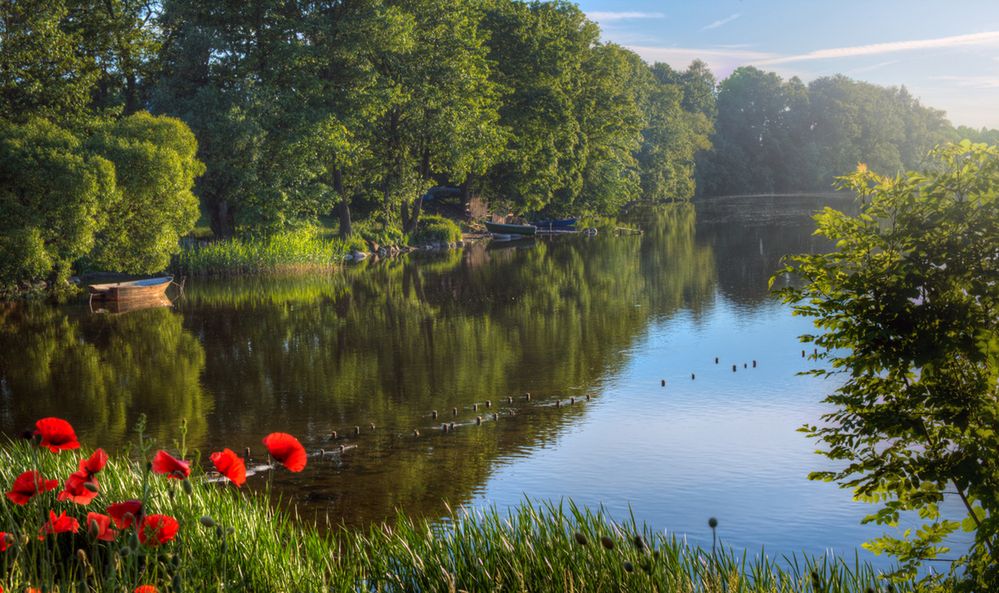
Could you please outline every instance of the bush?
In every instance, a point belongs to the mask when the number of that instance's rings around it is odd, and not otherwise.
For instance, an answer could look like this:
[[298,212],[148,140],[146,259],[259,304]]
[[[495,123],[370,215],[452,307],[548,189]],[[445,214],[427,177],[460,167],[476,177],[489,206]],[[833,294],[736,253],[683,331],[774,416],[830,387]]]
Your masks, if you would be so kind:
[[452,221],[438,215],[425,215],[420,218],[419,224],[417,229],[410,238],[410,243],[418,245],[433,243],[453,243],[461,240],[462,236],[461,229]]

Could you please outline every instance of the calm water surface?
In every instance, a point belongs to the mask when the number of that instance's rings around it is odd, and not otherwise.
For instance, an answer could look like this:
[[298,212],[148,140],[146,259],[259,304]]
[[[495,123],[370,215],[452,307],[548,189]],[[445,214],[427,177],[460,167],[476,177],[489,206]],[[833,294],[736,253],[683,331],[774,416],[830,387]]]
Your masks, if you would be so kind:
[[[415,515],[442,516],[444,504],[507,507],[528,498],[602,505],[616,518],[633,515],[655,527],[710,546],[707,517],[718,516],[724,543],[751,552],[853,552],[861,542],[881,531],[858,523],[867,510],[833,485],[809,482],[805,475],[826,465],[797,427],[820,418],[822,396],[835,385],[795,375],[809,366],[796,337],[811,328],[768,294],[767,280],[784,254],[824,249],[809,216],[820,204],[811,198],[727,199],[634,214],[644,235],[581,237],[475,246],[460,252],[363,264],[330,275],[188,282],[187,294],[174,308],[95,316],[85,308],[9,305],[0,310],[0,429],[12,435],[46,414],[69,418],[87,446],[122,447],[139,413],[148,414],[150,430],[162,446],[172,446],[182,419],[189,421],[188,444],[205,452],[224,446],[262,456],[261,437],[274,430],[295,433],[314,455],[303,474],[277,473],[276,484],[306,514],[359,526],[393,516],[396,507]],[[439,422],[456,422],[455,432],[442,433]]]

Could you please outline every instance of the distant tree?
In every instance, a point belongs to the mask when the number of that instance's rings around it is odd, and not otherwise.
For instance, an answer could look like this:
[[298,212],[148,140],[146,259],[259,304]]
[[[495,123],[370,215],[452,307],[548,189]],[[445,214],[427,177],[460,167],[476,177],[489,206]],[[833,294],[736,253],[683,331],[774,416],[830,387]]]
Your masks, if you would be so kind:
[[33,119],[19,125],[0,119],[0,240],[3,256],[0,260],[0,282],[8,286],[21,281],[61,281],[68,277],[73,263],[92,249],[96,233],[106,220],[104,199],[116,192],[113,164],[104,159],[87,153],[75,135],[45,120]]
[[[946,553],[945,538],[959,527],[975,535],[968,553],[958,550],[952,576],[973,591],[999,591],[999,365],[999,148],[965,143],[935,149],[926,172],[883,177],[861,166],[841,184],[858,195],[861,210],[855,217],[828,208],[816,216],[819,233],[837,244],[832,253],[794,256],[782,273],[795,275],[804,282],[779,291],[784,301],[793,305],[795,314],[812,317],[819,334],[802,337],[821,347],[818,358],[827,364],[809,374],[843,381],[825,401],[835,408],[818,423],[801,429],[825,446],[821,453],[837,462],[838,469],[813,473],[811,478],[835,482],[853,491],[856,498],[881,506],[864,521],[896,526],[903,512],[916,512],[928,523],[899,537],[884,536],[865,545],[872,550],[898,556],[904,576],[913,576],[920,562]],[[940,503],[951,497],[964,509],[959,521],[941,516]]]
[[152,116],[144,111],[120,120],[97,133],[88,143],[89,149],[114,164],[116,175],[116,191],[106,196],[102,209],[106,220],[97,233],[97,240],[90,258],[98,268],[136,273],[150,273],[163,270],[178,250],[180,238],[192,230],[199,216],[198,201],[191,191],[196,178],[204,172],[204,165],[196,159],[197,143],[191,130],[180,120],[164,116]]

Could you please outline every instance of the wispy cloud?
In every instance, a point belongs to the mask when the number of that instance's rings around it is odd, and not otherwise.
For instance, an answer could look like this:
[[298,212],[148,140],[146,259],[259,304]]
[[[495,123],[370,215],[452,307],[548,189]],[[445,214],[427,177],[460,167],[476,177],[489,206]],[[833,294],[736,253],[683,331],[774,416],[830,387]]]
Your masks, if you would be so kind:
[[874,71],[879,69],[899,63],[902,60],[891,60],[851,69],[844,72],[846,74],[852,75]]
[[659,12],[646,12],[624,11],[620,12],[610,11],[596,11],[586,13],[591,20],[599,22],[606,22],[626,20],[649,19],[658,19],[665,18],[666,14]]
[[866,45],[818,50],[801,54],[776,57],[756,62],[756,65],[771,65],[805,61],[842,58],[884,54],[889,53],[928,49],[939,49],[970,46],[999,46],[999,31],[986,32],[929,39],[882,43]]
[[704,31],[718,28],[723,26],[739,18],[742,15],[739,13],[735,13],[727,17],[713,22],[701,28],[700,31]]
[[627,47],[636,53],[646,61],[651,63],[658,62],[665,62],[676,68],[683,68],[696,59],[706,62],[714,74],[722,79],[739,66],[776,57],[773,53],[740,49],[713,49],[645,46],[632,45]]
[[999,76],[970,76],[945,75],[941,76],[935,76],[929,79],[943,81],[954,83],[957,86],[961,87],[983,89],[999,89]]

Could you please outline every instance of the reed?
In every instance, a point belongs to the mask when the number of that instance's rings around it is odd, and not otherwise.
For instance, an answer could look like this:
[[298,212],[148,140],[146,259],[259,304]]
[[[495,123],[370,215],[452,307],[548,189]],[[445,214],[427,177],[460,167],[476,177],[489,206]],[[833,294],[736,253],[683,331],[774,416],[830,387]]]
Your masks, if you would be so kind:
[[203,243],[197,242],[186,245],[174,259],[172,266],[175,272],[195,276],[218,276],[315,269],[331,268],[343,261],[348,251],[348,245],[338,238],[325,236],[312,226],[277,233],[267,237],[234,238]]
[[[579,507],[570,502],[538,504],[527,501],[508,512],[455,510],[440,520],[430,521],[399,515],[394,521],[362,531],[322,526],[296,518],[293,506],[271,500],[265,487],[255,492],[208,480],[197,466],[187,482],[150,474],[146,462],[151,448],[147,440],[128,455],[115,455],[100,474],[99,496],[87,506],[56,501],[56,490],[38,495],[22,507],[3,500],[0,529],[10,534],[11,546],[0,554],[4,570],[0,582],[5,591],[22,591],[29,587],[65,593],[132,591],[140,585],[155,585],[159,591],[499,591],[642,591],[723,593],[836,593],[890,590],[879,572],[859,560],[798,557],[778,560],[736,554],[720,546],[714,554],[637,523],[633,517],[624,522],[612,522],[601,512]],[[87,511],[102,512],[108,503],[137,498],[144,501],[146,512],[170,514],[181,525],[175,540],[153,549],[138,543],[133,532],[123,530],[114,542],[97,541],[83,523]],[[7,488],[23,468],[37,468],[45,477],[61,479],[76,469],[81,453],[48,454],[20,441],[0,448],[0,479]],[[81,531],[37,539],[38,528],[49,509],[79,517]],[[900,593],[914,590],[912,583],[895,583],[892,590]]]

